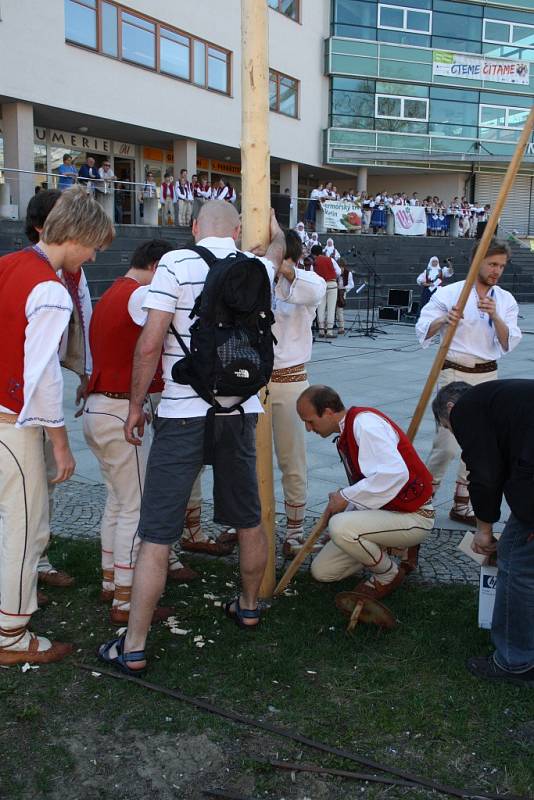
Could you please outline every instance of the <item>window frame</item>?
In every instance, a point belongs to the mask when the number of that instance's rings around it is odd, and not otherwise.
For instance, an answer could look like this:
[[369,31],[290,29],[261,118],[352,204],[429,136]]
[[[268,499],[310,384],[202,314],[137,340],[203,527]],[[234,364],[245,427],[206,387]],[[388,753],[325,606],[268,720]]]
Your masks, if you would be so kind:
[[[388,119],[402,121],[428,123],[429,119],[429,98],[416,97],[400,95],[394,95],[379,93],[375,93],[375,119]],[[378,112],[378,105],[379,99],[392,99],[401,101],[401,115],[399,116],[383,115]],[[420,118],[406,117],[404,114],[404,100],[410,100],[425,103],[426,113],[425,118]]]
[[[144,69],[162,76],[188,84],[223,96],[232,97],[233,87],[233,51],[150,16],[137,11],[112,0],[96,0],[95,14],[96,34],[96,47],[89,46],[68,38],[65,18],[65,43],[71,46],[80,48],[140,69]],[[138,18],[154,25],[155,67],[148,66],[124,57],[122,50],[122,13]],[[184,78],[165,71],[161,69],[161,38],[171,40],[160,33],[162,29],[186,38],[189,42],[189,78]],[[117,55],[107,54],[103,49],[102,12],[101,7],[103,1],[117,9]],[[208,57],[209,49],[217,51],[224,55],[226,60],[226,90],[220,90],[209,86],[209,80]],[[204,45],[204,83],[194,82],[194,45],[196,41]],[[68,0],[68,1],[87,7],[85,0]]]
[[[269,111],[280,114],[285,117],[292,119],[300,119],[300,82],[297,78],[269,67],[269,84],[273,76],[276,78],[276,108],[272,108],[269,101]],[[293,115],[280,110],[280,83],[283,78],[289,79],[295,83],[296,93],[296,113]]]
[[[479,128],[486,128],[502,130],[514,130],[519,132],[523,129],[514,125],[507,125],[510,110],[511,111],[520,111],[528,115],[529,109],[525,107],[517,107],[484,103],[480,103],[479,106],[478,122]],[[482,109],[485,108],[496,109],[501,110],[505,110],[505,125],[493,125],[482,121]]]
[[[432,36],[432,20],[433,14],[432,10],[416,8],[408,6],[397,6],[379,2],[377,14],[377,29],[398,31],[417,34],[425,36]],[[403,11],[403,27],[385,25],[381,23],[381,14],[382,8],[399,11]],[[407,27],[407,19],[409,11],[427,15],[429,20],[429,27],[427,31],[423,31]]]
[[297,14],[295,18],[291,16],[284,12],[281,8],[282,0],[276,0],[278,6],[275,8],[268,3],[268,8],[280,14],[286,18],[298,24],[301,24],[301,0],[293,0],[296,4],[297,10]]
[[[526,23],[515,23],[511,21],[488,18],[484,18],[483,23],[482,39],[483,43],[503,45],[511,46],[517,49],[534,49],[534,45],[525,45],[513,42],[513,31],[514,27],[526,28],[534,30],[534,26]],[[509,28],[509,39],[507,42],[486,38],[486,22],[502,25],[507,25]]]

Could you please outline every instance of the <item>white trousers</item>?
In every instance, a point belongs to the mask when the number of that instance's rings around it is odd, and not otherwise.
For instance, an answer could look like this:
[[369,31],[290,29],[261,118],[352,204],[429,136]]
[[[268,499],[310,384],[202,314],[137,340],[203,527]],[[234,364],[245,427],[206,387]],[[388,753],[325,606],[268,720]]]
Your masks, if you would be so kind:
[[387,572],[389,557],[386,552],[387,548],[405,549],[421,543],[433,527],[434,517],[427,517],[417,513],[396,512],[380,509],[342,512],[333,516],[329,523],[330,540],[314,559],[311,566],[312,575],[316,580],[324,582],[339,581],[366,568],[371,570],[379,578],[380,572]]
[[326,326],[327,331],[330,332],[333,330],[337,301],[337,281],[326,281],[327,290],[321,301],[317,310],[317,319],[319,330],[324,331]]
[[13,629],[27,624],[32,613],[37,610],[37,564],[49,538],[48,496],[43,444],[44,432],[42,427],[30,427],[19,429],[9,423],[0,423],[0,628]]
[[342,331],[345,329],[344,318],[344,308],[340,306],[336,306],[336,322],[338,329]]
[[305,437],[305,427],[296,410],[296,402],[298,397],[310,384],[306,381],[288,383],[270,382],[269,389],[272,411],[273,440],[278,466],[282,474],[282,482],[288,522],[288,531],[292,528],[301,528],[307,500],[307,467]]
[[147,461],[152,439],[151,425],[146,425],[141,447],[137,447],[125,441],[123,427],[128,413],[129,401],[125,399],[111,399],[102,394],[91,394],[86,404],[83,417],[83,429],[87,443],[97,459],[108,493],[101,523],[102,568],[108,575],[113,574],[115,586],[132,586],[133,574],[140,543],[137,531]]
[[168,216],[170,215],[173,225],[175,222],[175,212],[173,199],[169,196],[167,196],[164,201],[163,205],[162,214],[162,223],[163,225],[167,224]]
[[[439,426],[434,437],[431,452],[428,458],[426,466],[432,475],[434,483],[440,484],[451,460],[460,456],[461,450],[453,434],[447,429]],[[497,371],[485,373],[468,373],[452,369],[441,370],[438,382],[438,390],[455,381],[463,381],[473,386],[497,379]],[[467,467],[460,457],[457,478],[457,482],[467,485]]]

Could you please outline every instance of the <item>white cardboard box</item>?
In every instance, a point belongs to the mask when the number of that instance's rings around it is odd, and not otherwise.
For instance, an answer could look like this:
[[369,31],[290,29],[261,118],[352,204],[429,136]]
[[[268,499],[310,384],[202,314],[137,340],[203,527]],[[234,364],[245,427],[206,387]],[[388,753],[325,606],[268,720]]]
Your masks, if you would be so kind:
[[496,583],[498,570],[497,567],[487,566],[481,566],[479,590],[479,601],[478,622],[479,628],[490,629],[492,620],[496,591]]

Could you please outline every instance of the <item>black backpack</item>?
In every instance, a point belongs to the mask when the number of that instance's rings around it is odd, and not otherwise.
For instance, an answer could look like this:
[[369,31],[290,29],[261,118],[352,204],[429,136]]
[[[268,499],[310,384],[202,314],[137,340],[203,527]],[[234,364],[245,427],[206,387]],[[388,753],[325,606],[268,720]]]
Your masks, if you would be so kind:
[[[242,403],[268,384],[272,371],[274,360],[272,326],[274,319],[271,308],[271,286],[265,266],[260,260],[237,251],[220,260],[209,250],[200,246],[187,248],[200,255],[210,268],[201,292],[189,316],[198,318],[190,328],[191,339],[189,348],[171,323],[171,330],[186,355],[172,367],[172,378],[176,383],[191,385],[197,394],[210,405],[206,420],[205,447],[205,463],[212,463],[212,444],[214,415],[238,410],[243,414]],[[240,401],[229,407],[221,406],[217,397],[239,397]]]

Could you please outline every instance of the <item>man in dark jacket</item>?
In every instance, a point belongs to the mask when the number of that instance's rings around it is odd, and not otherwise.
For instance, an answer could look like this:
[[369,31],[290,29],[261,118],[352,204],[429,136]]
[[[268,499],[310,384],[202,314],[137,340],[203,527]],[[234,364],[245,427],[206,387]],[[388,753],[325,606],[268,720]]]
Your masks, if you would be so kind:
[[[462,455],[469,472],[469,491],[477,521],[477,530],[473,544],[473,551],[487,556],[497,551],[498,572],[495,603],[491,633],[496,652],[486,658],[470,658],[466,665],[475,676],[534,687],[534,416],[534,380],[504,380],[490,382],[473,387],[463,382],[454,382],[441,389],[433,403],[433,410],[437,422],[452,431],[462,449]],[[512,512],[497,544],[493,536],[493,524],[499,521],[503,494]]]

